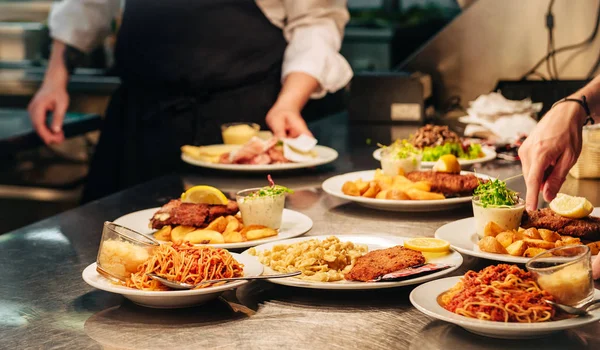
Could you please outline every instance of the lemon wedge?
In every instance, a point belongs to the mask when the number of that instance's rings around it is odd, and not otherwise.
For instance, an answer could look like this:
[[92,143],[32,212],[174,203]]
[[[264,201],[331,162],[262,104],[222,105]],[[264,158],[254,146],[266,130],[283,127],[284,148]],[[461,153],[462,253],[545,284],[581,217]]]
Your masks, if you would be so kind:
[[455,173],[460,173],[461,169],[460,165],[457,158],[453,154],[448,154],[440,157],[433,167],[432,170],[436,172]]
[[569,218],[578,219],[583,218],[589,215],[593,210],[593,206],[587,199],[583,197],[579,197],[571,196],[565,194],[559,193],[555,199],[551,201],[549,205],[550,209],[561,216]]
[[404,242],[404,247],[406,248],[423,252],[427,252],[440,253],[449,251],[451,245],[447,241],[435,238],[425,237],[419,238],[414,238]]
[[227,205],[229,201],[225,195],[219,190],[213,187],[204,185],[199,185],[193,187],[182,193],[181,198],[182,202],[187,203],[201,204],[222,205]]

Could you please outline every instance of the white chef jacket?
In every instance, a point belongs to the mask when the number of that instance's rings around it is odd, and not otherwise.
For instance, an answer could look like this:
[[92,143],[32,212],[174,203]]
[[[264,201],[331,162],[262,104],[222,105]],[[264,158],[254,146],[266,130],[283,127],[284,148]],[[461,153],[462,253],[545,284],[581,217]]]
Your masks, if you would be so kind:
[[[313,94],[313,98],[323,97],[327,92],[334,92],[346,86],[352,77],[351,67],[339,52],[343,36],[344,28],[349,19],[349,14],[346,7],[347,0],[256,0],[257,5],[272,23],[283,30],[284,36],[288,43],[283,59],[282,72],[282,82],[290,72],[302,72],[313,76],[320,84],[320,89]],[[50,34],[52,38],[63,42],[87,53],[98,46],[110,32],[111,20],[116,17],[121,8],[121,0],[63,0],[53,6],[49,19]]]

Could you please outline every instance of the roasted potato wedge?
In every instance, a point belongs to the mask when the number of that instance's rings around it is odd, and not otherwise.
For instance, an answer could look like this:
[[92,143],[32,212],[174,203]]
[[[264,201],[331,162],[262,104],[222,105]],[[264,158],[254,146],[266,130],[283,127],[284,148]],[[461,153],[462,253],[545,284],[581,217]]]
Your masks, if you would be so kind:
[[488,236],[484,236],[478,243],[479,249],[485,252],[500,254],[507,254],[507,251],[503,245],[494,237]]
[[222,216],[212,221],[205,229],[207,230],[211,230],[216,231],[220,233],[224,232],[229,222],[228,221],[225,217]]
[[523,255],[525,257],[530,257],[530,258],[535,256],[548,250],[541,248],[530,247],[526,249]]
[[600,241],[596,241],[598,242],[592,242],[587,244],[587,245],[590,249],[591,256],[592,255],[597,255],[600,251]]
[[408,200],[412,199],[403,191],[398,189],[392,189],[387,191],[386,196],[385,198],[389,200]]
[[513,243],[515,239],[514,238],[515,234],[511,231],[505,231],[500,233],[495,237],[502,246],[507,247]]
[[541,239],[536,239],[524,238],[523,241],[527,246],[528,247],[538,248],[547,249],[551,249],[555,247],[555,244],[552,242],[545,241]]
[[213,230],[204,229],[200,230],[197,230],[187,233],[183,239],[185,241],[187,241],[193,244],[221,244],[225,242],[223,235],[219,232]]
[[378,193],[377,194],[375,198],[378,199],[387,199],[386,197],[388,193],[391,190],[383,190]]
[[172,229],[171,234],[171,239],[174,243],[178,243],[182,242],[185,236],[189,233],[195,230],[196,230],[196,228],[192,226],[177,226]]
[[411,188],[405,191],[408,196],[413,200],[436,200],[445,199],[445,197],[442,193],[429,192],[414,188]]
[[484,236],[488,236],[495,237],[500,233],[506,230],[503,229],[503,228],[496,223],[492,221],[489,221],[484,228]]
[[171,235],[172,227],[168,225],[167,225],[165,226],[164,226],[153,234],[154,238],[161,241],[171,241]]
[[556,242],[556,241],[561,239],[561,237],[557,232],[545,229],[538,229],[538,231],[542,239],[549,242]]
[[243,242],[243,237],[241,233],[242,232],[232,231],[226,231],[222,234],[225,243],[236,243]]
[[561,236],[561,240],[567,243],[576,244],[581,244],[581,239],[577,237],[567,236]]
[[248,241],[260,239],[268,237],[277,235],[278,234],[277,230],[263,226],[259,225],[251,225],[247,226],[240,232],[243,238]]
[[355,183],[350,181],[348,181],[343,184],[342,188],[342,192],[347,195],[352,196],[361,196],[359,189]]
[[365,181],[364,181],[361,179],[359,179],[354,182],[357,187],[361,196],[363,194],[368,190],[369,186],[369,182]]
[[369,183],[369,188],[363,195],[362,193],[362,197],[369,198],[376,198],[377,193],[380,191],[380,187],[377,182],[374,181]]
[[526,243],[522,240],[518,240],[520,241],[516,241],[507,247],[506,250],[510,255],[515,256],[523,256],[524,252],[526,251],[527,247]]
[[525,230],[521,233],[523,234],[525,238],[536,239],[542,239],[540,234],[536,228],[529,228]]
[[225,232],[240,231],[241,229],[241,223],[233,216],[228,216],[226,217],[227,223],[226,227],[224,231]]

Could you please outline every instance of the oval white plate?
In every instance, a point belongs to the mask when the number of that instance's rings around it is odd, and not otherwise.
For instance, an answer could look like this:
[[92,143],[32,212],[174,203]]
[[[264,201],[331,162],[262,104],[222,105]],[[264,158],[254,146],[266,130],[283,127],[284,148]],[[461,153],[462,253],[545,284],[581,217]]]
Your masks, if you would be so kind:
[[[323,190],[330,195],[357,203],[363,206],[375,209],[390,211],[394,211],[417,212],[443,210],[454,208],[464,205],[471,202],[471,196],[444,199],[442,200],[391,200],[367,198],[347,195],[342,192],[342,187],[345,182],[361,179],[368,181],[374,178],[375,170],[362,171],[349,173],[332,177],[324,181],[322,185]],[[490,179],[490,176],[464,171],[460,174],[473,174],[482,179]]]
[[[234,289],[248,282],[249,281],[234,281],[219,286],[193,290],[155,291],[146,291],[130,288],[116,284],[99,274],[96,269],[96,263],[93,263],[85,268],[82,274],[84,281],[93,287],[112,293],[120,294],[135,303],[143,306],[155,308],[176,308],[187,307],[200,304],[216,298],[223,292],[227,290]],[[240,255],[242,254],[231,253],[238,262],[244,265],[244,276],[257,276],[262,274],[263,270],[263,266],[251,257]]]
[[[531,258],[513,256],[506,254],[496,254],[481,251],[478,246],[479,237],[476,232],[475,225],[475,219],[472,217],[455,221],[444,225],[437,229],[434,237],[449,241],[452,247],[461,253],[472,256],[486,259],[504,262],[525,264]],[[600,208],[595,208],[591,215],[600,216]]]
[[269,164],[262,165],[242,164],[224,164],[208,162],[195,159],[187,155],[182,153],[181,158],[184,162],[197,166],[214,169],[244,172],[260,172],[277,171],[308,168],[330,163],[334,161],[338,158],[338,152],[331,148],[324,146],[317,145],[314,149],[318,156],[313,160],[307,162],[295,163]]
[[[288,209],[284,209],[282,219],[282,224],[278,235],[258,240],[235,243],[213,244],[208,245],[219,248],[232,249],[248,248],[265,243],[299,236],[309,231],[313,225],[313,221],[307,216],[301,213]],[[157,207],[134,212],[115,219],[115,223],[126,227],[143,234],[151,236],[156,230],[148,227],[151,217],[161,208]]]
[[[415,288],[410,295],[410,301],[418,310],[431,317],[451,323],[455,324],[473,333],[489,337],[511,339],[534,338],[543,336],[554,332],[582,326],[600,320],[600,308],[590,311],[591,316],[528,324],[526,323],[508,323],[473,319],[456,314],[449,311],[440,306],[437,301],[438,296],[452,287],[460,280],[461,276],[445,278],[429,282]],[[595,298],[600,298],[600,290],[595,290]]]
[[[292,277],[269,280],[270,282],[283,285],[304,288],[315,289],[338,290],[356,290],[379,289],[406,286],[420,283],[438,278],[455,270],[462,264],[463,260],[462,255],[452,250],[448,255],[428,261],[435,263],[445,263],[454,265],[453,267],[433,273],[422,276],[395,282],[370,282],[348,281],[323,282],[307,281]],[[400,237],[384,235],[336,235],[341,241],[345,242],[349,241],[358,244],[366,244],[369,251],[387,248],[403,244],[404,240],[410,239],[412,237]],[[323,240],[333,235],[325,235],[323,236],[313,236],[268,243],[255,247],[257,252],[272,249],[275,245],[296,243],[312,239]],[[265,275],[279,273],[264,265]],[[257,259],[249,254],[247,249],[241,254]]]
[[[485,162],[490,161],[496,158],[497,154],[493,148],[487,147],[482,147],[482,151],[485,155],[483,157],[475,159],[458,159],[460,166],[467,166]],[[429,168],[434,167],[435,161],[421,161],[421,167],[425,168]],[[379,161],[381,160],[381,153],[384,148],[378,148],[373,153],[373,158]]]

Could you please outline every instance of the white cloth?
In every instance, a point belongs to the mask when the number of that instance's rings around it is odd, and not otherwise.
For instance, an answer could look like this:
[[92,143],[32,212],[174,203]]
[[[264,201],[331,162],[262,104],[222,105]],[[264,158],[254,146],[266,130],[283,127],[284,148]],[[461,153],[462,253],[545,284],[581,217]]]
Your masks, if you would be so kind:
[[[255,0],[258,6],[272,23],[282,29],[288,45],[285,51],[282,69],[282,82],[291,72],[302,72],[313,76],[320,84],[320,89],[310,97],[319,98],[329,92],[334,92],[346,86],[351,79],[353,74],[350,65],[339,52],[343,36],[344,28],[350,17],[346,6],[346,0]],[[49,17],[49,25],[51,37],[85,52],[90,51],[101,44],[104,39],[110,32],[110,22],[119,12],[122,6],[122,0],[64,0],[54,5]]]

